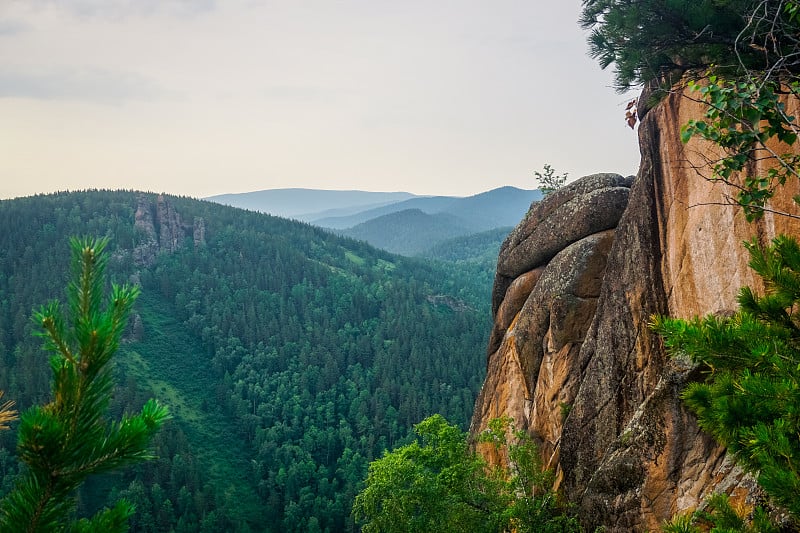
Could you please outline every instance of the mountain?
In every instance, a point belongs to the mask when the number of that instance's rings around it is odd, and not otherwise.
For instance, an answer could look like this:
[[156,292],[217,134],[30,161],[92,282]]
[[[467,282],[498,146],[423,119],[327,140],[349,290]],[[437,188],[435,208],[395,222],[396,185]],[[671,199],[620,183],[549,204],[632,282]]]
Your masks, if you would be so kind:
[[209,197],[210,201],[304,221],[333,230],[339,234],[366,241],[374,246],[402,255],[416,255],[447,239],[504,227],[512,227],[534,202],[541,199],[542,193],[537,190],[526,190],[506,186],[468,197],[438,196],[423,197],[401,192],[391,193],[356,191],[331,191],[307,189],[279,189]]
[[[242,193],[216,195],[206,198],[208,201],[279,216],[307,221],[311,217],[347,215],[356,212],[406,200],[416,196],[406,192],[372,192],[352,190],[345,191],[296,188],[285,189],[274,189]],[[332,214],[317,214],[332,210],[342,210]]]
[[419,197],[372,208],[357,212],[348,216],[337,216],[317,218],[309,220],[312,224],[331,229],[344,229],[351,228],[368,221],[400,211],[417,210],[429,215],[443,212],[460,199],[456,197],[444,196],[435,196],[431,197]]
[[505,186],[465,198],[459,199],[440,212],[458,217],[466,223],[472,232],[479,232],[502,227],[513,227],[528,210],[533,202],[541,201],[543,194],[538,190],[525,190],[509,186]]
[[359,212],[349,216],[316,218],[307,220],[316,225],[333,229],[346,229],[390,213],[412,209],[417,209],[427,214],[447,214],[458,218],[468,234],[501,227],[513,227],[527,210],[532,202],[540,200],[543,194],[538,190],[525,190],[506,186],[468,197],[435,196],[414,198]]
[[[374,246],[404,255],[418,255],[448,239],[513,226],[528,210],[532,202],[540,200],[543,194],[537,190],[524,190],[511,187],[503,187],[465,198],[449,197],[416,198],[361,212],[351,216],[317,219],[312,223],[333,229],[340,234],[367,241]],[[347,227],[357,221],[361,221],[353,226]]]
[[[188,198],[129,192],[94,191],[56,194],[0,201],[0,388],[23,409],[48,399],[50,369],[30,316],[33,308],[63,295],[69,272],[67,236],[85,234],[111,237],[109,272],[115,282],[135,281],[143,289],[116,360],[113,417],[140,407],[147,398],[156,397],[168,405],[175,419],[155,438],[156,459],[130,470],[95,478],[81,491],[79,513],[87,513],[124,496],[136,505],[131,531],[354,531],[349,509],[371,459],[411,437],[411,426],[436,411],[466,426],[483,376],[488,309],[485,285],[457,264],[442,265],[400,257],[303,223]],[[14,430],[0,433],[0,490],[7,491],[18,468],[14,456]]]
[[417,255],[439,242],[469,232],[464,227],[462,222],[458,217],[444,213],[432,214],[427,214],[419,209],[409,209],[373,218],[352,228],[339,231],[340,234],[359,240],[368,242],[372,245],[391,252],[409,256]]

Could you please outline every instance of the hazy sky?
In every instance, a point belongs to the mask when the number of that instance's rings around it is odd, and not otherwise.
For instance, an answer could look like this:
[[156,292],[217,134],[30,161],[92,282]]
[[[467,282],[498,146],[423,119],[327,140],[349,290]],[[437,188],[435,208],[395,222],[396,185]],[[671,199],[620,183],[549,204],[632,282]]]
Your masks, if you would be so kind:
[[585,34],[576,24],[581,1],[536,2],[529,0],[282,0],[0,0],[0,198],[87,188],[125,188],[196,196],[287,187],[405,191],[414,193],[468,195],[504,185],[535,188],[532,172],[547,163],[573,178],[599,171],[634,173],[639,162],[636,137],[623,120],[627,98],[612,91],[610,73],[601,71],[586,54]]

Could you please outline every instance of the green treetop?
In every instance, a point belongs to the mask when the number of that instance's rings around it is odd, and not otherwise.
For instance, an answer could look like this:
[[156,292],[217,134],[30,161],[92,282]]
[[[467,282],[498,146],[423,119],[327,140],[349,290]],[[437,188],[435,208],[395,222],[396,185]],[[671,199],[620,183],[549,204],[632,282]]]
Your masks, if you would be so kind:
[[[598,60],[602,68],[614,67],[617,89],[623,92],[638,85],[652,84],[660,91],[669,91],[686,71],[703,78],[702,83],[688,82],[708,108],[701,120],[690,120],[682,129],[683,142],[697,136],[716,145],[722,150],[722,157],[707,160],[708,173],[697,170],[703,178],[730,184],[738,193],[729,203],[741,205],[751,221],[772,208],[766,203],[787,180],[800,178],[800,157],[792,150],[785,150],[786,145],[793,145],[799,132],[796,118],[786,111],[785,95],[800,96],[800,38],[800,1],[790,0],[584,0],[580,24],[591,31],[589,38],[590,55]],[[626,117],[632,127],[636,119],[629,112]]]
[[788,55],[797,44],[796,35],[793,31],[786,5],[794,5],[792,1],[777,0],[768,2],[756,0],[584,0],[580,24],[591,31],[589,38],[590,55],[598,60],[602,68],[614,65],[617,88],[621,91],[655,80],[661,80],[673,73],[680,74],[689,69],[704,69],[709,66],[759,68],[772,63],[776,57]]
[[404,533],[439,531],[464,531],[494,533],[513,530],[522,533],[573,533],[581,530],[577,520],[562,509],[552,488],[552,474],[542,468],[538,450],[525,432],[515,430],[509,417],[493,420],[480,440],[494,446],[497,452],[507,455],[510,465],[508,469],[490,467],[478,453],[470,447],[467,435],[440,415],[433,415],[414,426],[419,440],[387,453],[370,464],[364,490],[355,497],[353,516],[362,523],[364,532]]
[[68,313],[64,314],[58,302],[51,302],[35,313],[34,319],[41,329],[45,349],[51,353],[50,364],[54,376],[52,401],[44,406],[33,407],[21,415],[18,436],[18,455],[27,466],[14,488],[0,504],[0,532],[97,531],[125,531],[133,507],[121,500],[113,509],[104,509],[90,519],[69,523],[75,504],[74,490],[91,474],[106,472],[151,457],[148,448],[152,437],[168,417],[167,409],[150,399],[139,414],[114,422],[105,418],[112,390],[110,361],[117,348],[138,289],[130,286],[113,286],[109,302],[103,308],[107,239],[71,239],[74,280],[68,287]]

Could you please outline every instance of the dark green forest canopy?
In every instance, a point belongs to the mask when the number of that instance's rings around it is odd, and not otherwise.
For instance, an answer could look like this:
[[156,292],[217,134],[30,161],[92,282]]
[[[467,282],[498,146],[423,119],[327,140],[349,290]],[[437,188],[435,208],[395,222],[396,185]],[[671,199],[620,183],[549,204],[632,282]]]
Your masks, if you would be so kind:
[[[797,24],[793,22],[793,16],[784,8],[792,2],[747,0],[584,0],[580,24],[591,31],[588,39],[590,55],[598,60],[602,68],[614,65],[616,87],[621,91],[656,80],[665,82],[669,85],[688,69],[703,69],[713,66],[724,69],[763,68],[773,65],[778,57],[788,57],[798,46]],[[786,65],[796,71],[797,65]]]
[[[176,213],[177,245],[172,253],[158,252],[150,265],[137,264],[133,250],[147,246],[152,236],[133,220],[141,197],[156,214],[157,195],[129,192],[96,191],[38,196],[0,202],[0,387],[23,408],[49,399],[48,361],[32,334],[31,309],[61,294],[69,271],[61,259],[68,254],[68,235],[110,236],[109,272],[115,282],[138,281],[142,288],[114,377],[118,384],[111,410],[118,414],[139,409],[146,398],[158,396],[176,417],[156,438],[157,460],[125,472],[94,480],[81,494],[81,512],[85,514],[124,495],[137,506],[132,531],[351,531],[350,506],[366,474],[366,465],[386,448],[408,441],[413,425],[435,411],[466,427],[485,368],[484,351],[489,318],[486,279],[473,280],[474,269],[397,257],[304,224],[191,199],[166,196],[164,205]],[[14,430],[0,436],[1,491],[8,491],[14,472]],[[194,243],[200,219],[205,232],[203,242]],[[156,239],[167,225],[155,218]]]

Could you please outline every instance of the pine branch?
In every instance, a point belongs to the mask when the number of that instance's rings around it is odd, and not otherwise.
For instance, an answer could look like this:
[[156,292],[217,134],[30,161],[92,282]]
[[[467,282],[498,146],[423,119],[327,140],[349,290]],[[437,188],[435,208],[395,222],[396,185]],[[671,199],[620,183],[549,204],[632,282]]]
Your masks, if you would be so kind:
[[[18,457],[29,467],[0,505],[0,530],[38,532],[64,529],[74,505],[74,491],[89,475],[104,472],[151,457],[148,447],[152,437],[169,417],[168,411],[154,400],[147,402],[140,414],[124,418],[118,423],[105,419],[113,384],[108,365],[118,345],[138,289],[129,287],[113,287],[110,304],[103,310],[104,271],[107,260],[104,251],[108,240],[72,239],[73,271],[78,278],[68,286],[69,306],[73,327],[68,333],[63,327],[64,321],[58,304],[52,303],[35,315],[45,339],[44,348],[53,354],[50,361],[54,378],[52,402],[40,407],[34,407],[22,415],[19,431]],[[122,501],[117,505],[75,525],[76,531],[124,531],[132,508]]]

